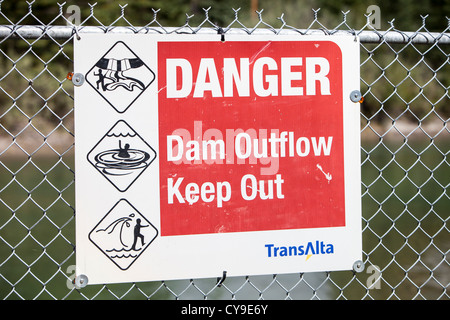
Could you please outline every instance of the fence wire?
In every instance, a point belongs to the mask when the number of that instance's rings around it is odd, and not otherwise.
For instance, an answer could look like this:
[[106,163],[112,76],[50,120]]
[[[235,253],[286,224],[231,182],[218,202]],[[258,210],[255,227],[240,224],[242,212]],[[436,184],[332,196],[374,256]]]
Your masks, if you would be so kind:
[[[58,12],[50,22],[41,22],[40,13],[33,10],[33,2],[28,3],[28,12],[18,21],[11,21],[0,3],[0,298],[5,299],[449,299],[449,230],[447,225],[450,209],[448,189],[450,178],[449,152],[450,142],[449,128],[450,44],[449,20],[443,22],[442,32],[430,32],[427,28],[427,16],[422,16],[422,26],[415,31],[397,31],[393,20],[385,31],[375,29],[367,17],[367,23],[355,31],[347,22],[348,12],[342,12],[342,21],[333,28],[324,27],[318,10],[311,11],[311,21],[305,29],[294,28],[281,14],[275,27],[265,20],[262,10],[256,12],[256,22],[253,27],[246,27],[240,20],[240,9],[233,9],[234,19],[227,26],[220,26],[210,19],[210,8],[204,9],[201,22],[193,26],[192,15],[186,15],[185,24],[179,27],[164,27],[159,21],[160,10],[153,10],[153,19],[144,26],[134,26],[126,14],[126,6],[121,6],[117,18],[106,26],[95,16],[99,9],[90,4],[90,14],[77,23],[67,15],[65,3],[56,6]],[[296,34],[300,37],[311,34],[339,35],[345,32],[361,38],[361,88],[364,98],[361,108],[362,170],[361,192],[363,208],[362,220],[364,271],[359,274],[352,271],[307,273],[227,278],[221,285],[217,279],[186,280],[89,286],[80,290],[73,283],[75,272],[75,248],[73,85],[65,76],[73,69],[73,39],[87,33],[217,33],[220,27],[224,33],[271,34]]]

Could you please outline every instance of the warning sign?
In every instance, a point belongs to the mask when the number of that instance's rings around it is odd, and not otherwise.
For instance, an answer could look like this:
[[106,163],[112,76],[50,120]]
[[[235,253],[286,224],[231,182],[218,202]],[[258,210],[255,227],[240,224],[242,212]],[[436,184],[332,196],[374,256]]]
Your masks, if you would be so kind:
[[156,153],[153,148],[149,145],[123,120],[119,120],[92,149],[88,155],[88,159],[91,164],[120,191],[126,191],[131,185],[153,161],[156,157]]
[[75,88],[77,255],[78,274],[85,276],[93,283],[162,280],[221,276],[224,270],[229,276],[242,275],[341,270],[351,269],[355,261],[361,259],[361,242],[359,104],[350,100],[350,92],[359,89],[359,42],[354,36],[325,37],[307,36],[226,36],[223,42],[218,35],[87,35],[75,42],[75,72],[83,74],[87,82]]
[[[257,41],[242,43],[224,42],[195,42],[159,43],[159,53],[166,58],[159,60],[158,70],[167,70],[159,77],[159,105],[161,158],[168,161],[160,162],[161,186],[167,186],[167,192],[161,193],[161,235],[172,235],[345,226],[344,198],[342,52],[334,42],[295,41],[288,42],[278,41],[269,42]],[[183,107],[183,117],[179,116],[179,107]],[[170,176],[171,172],[178,172],[176,177]]]
[[125,112],[131,105],[155,79],[154,73],[124,42],[118,41],[104,54],[86,74],[86,80],[105,100],[109,104],[119,113]]
[[[122,270],[128,269],[131,265],[154,239],[158,233],[155,227],[125,199],[121,199],[114,206],[96,226],[89,234],[89,239],[114,263]],[[124,212],[129,214],[123,215]]]

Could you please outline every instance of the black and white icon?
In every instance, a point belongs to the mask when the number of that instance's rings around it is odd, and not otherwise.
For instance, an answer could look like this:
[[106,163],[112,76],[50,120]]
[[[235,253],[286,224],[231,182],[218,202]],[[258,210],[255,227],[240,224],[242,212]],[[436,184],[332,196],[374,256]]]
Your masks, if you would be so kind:
[[119,120],[102,138],[87,155],[88,160],[99,172],[121,192],[125,192],[148,167],[156,159],[156,151],[147,143],[123,120]]
[[155,79],[155,74],[124,42],[118,41],[108,50],[86,74],[86,80],[117,112],[122,113],[126,111],[147,88]]
[[118,267],[122,270],[127,270],[153,241],[158,236],[158,230],[132,205],[125,199],[120,199],[114,206],[91,231],[88,236],[91,242],[101,251]]

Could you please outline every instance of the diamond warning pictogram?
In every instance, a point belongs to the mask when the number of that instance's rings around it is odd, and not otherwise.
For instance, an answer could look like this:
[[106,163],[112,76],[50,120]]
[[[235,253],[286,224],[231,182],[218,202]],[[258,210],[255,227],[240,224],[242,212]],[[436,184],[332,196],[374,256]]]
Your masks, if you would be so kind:
[[88,160],[99,172],[121,192],[126,191],[133,183],[154,160],[156,157],[156,151],[148,144],[123,120],[119,120],[103,137],[88,154]]
[[158,230],[135,208],[125,199],[121,199],[102,219],[89,234],[89,239],[113,262],[122,270],[128,269],[134,262],[153,241],[158,234]]
[[124,42],[118,41],[108,50],[86,74],[86,80],[117,112],[122,113],[126,111],[139,97],[155,79],[155,74]]

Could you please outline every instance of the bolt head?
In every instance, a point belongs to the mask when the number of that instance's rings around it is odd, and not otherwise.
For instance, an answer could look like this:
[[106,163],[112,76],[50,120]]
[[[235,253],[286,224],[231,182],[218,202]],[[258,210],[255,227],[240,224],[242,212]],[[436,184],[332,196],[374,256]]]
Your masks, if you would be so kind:
[[353,265],[353,269],[354,271],[359,273],[363,271],[365,267],[365,266],[363,262],[364,261],[359,260],[357,262],[356,260],[354,264]]
[[84,74],[79,73],[75,73],[72,77],[72,81],[75,86],[80,86],[84,83],[85,79],[83,75]]
[[353,102],[359,102],[361,100],[362,96],[361,92],[359,90],[355,90],[350,93],[350,100]]

